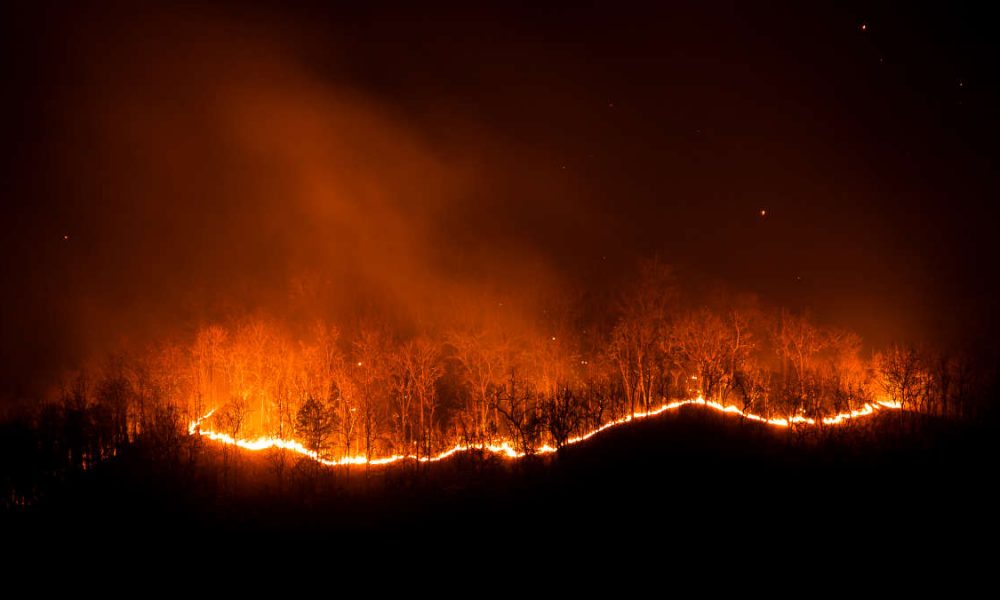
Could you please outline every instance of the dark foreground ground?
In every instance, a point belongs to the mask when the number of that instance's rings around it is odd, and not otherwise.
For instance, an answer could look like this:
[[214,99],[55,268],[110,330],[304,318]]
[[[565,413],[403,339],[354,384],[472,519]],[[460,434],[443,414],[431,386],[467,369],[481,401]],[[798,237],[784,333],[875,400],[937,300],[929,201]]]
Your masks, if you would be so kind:
[[552,457],[515,462],[469,454],[427,467],[324,469],[286,455],[224,451],[208,441],[176,461],[153,460],[136,450],[67,481],[46,503],[3,515],[7,541],[26,541],[72,554],[101,546],[134,553],[161,551],[229,555],[247,551],[308,556],[361,567],[377,561],[402,562],[503,559],[521,565],[558,556],[630,562],[634,558],[665,562],[680,554],[755,572],[813,569],[817,577],[828,570],[901,561],[910,567],[970,553],[990,561],[997,548],[997,440],[993,426],[962,426],[894,413],[857,427],[806,433],[771,429],[694,408],[614,429]]

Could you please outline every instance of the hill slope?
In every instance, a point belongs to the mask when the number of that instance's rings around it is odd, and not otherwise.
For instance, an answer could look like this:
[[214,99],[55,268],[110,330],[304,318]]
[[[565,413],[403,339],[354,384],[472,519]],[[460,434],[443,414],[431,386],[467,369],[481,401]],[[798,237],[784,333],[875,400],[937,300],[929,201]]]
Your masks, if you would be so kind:
[[876,534],[895,538],[976,522],[976,527],[995,526],[996,493],[991,489],[997,454],[991,430],[969,429],[897,413],[880,416],[862,428],[833,428],[804,435],[751,423],[694,407],[610,430],[552,456],[518,461],[468,454],[434,465],[402,465],[378,469],[327,469],[274,452],[267,455],[227,452],[206,443],[193,462],[156,463],[137,452],[122,456],[72,482],[50,502],[16,517],[15,529],[34,536],[43,529],[58,535],[141,535],[147,539],[198,538],[254,541],[340,540],[342,552],[352,553],[360,545],[422,544],[428,548],[454,545],[497,546],[525,553],[566,543],[573,539],[654,537],[698,547],[721,537],[746,543],[764,536],[796,541],[828,534],[840,538]]

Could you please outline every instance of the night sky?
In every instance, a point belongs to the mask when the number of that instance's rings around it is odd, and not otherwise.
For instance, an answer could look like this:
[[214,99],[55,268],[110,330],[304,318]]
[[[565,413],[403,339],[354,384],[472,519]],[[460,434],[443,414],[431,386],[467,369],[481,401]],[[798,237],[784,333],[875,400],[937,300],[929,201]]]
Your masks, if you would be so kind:
[[589,292],[620,287],[639,257],[659,255],[691,289],[755,292],[767,303],[808,310],[821,321],[855,329],[874,347],[895,340],[955,342],[995,329],[996,246],[998,50],[994,20],[960,4],[763,3],[668,3],[652,8],[624,2],[424,5],[372,3],[224,3],[202,8],[102,3],[88,7],[40,2],[0,9],[4,84],[3,250],[0,256],[0,380],[16,393],[124,337],[143,339],[168,331],[182,331],[235,310],[324,311],[337,318],[373,301],[409,322],[433,321],[449,298],[518,297],[524,306],[563,289]]

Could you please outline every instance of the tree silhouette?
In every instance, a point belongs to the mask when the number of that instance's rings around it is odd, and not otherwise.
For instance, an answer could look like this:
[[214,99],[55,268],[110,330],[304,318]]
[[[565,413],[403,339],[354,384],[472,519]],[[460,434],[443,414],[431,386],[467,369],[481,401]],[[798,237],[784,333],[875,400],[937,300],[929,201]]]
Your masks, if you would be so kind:
[[309,397],[297,412],[296,421],[296,430],[306,448],[319,457],[326,446],[327,440],[334,430],[335,420],[333,412],[316,399]]

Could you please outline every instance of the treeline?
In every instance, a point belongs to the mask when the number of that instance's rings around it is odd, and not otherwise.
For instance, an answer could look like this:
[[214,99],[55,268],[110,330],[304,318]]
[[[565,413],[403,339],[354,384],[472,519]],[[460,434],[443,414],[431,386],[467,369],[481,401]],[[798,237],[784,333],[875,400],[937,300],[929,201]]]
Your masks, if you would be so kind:
[[2,456],[7,504],[21,504],[32,496],[31,472],[43,471],[53,477],[87,468],[138,442],[160,455],[175,456],[183,451],[189,423],[215,410],[204,426],[242,439],[263,436],[296,438],[324,457],[363,456],[370,458],[395,454],[431,455],[454,445],[511,442],[517,450],[531,454],[545,443],[558,448],[573,436],[629,414],[654,408],[665,401],[699,396],[766,417],[799,415],[817,418],[856,409],[880,400],[898,403],[905,409],[942,417],[974,418],[985,408],[996,379],[996,367],[973,353],[945,353],[901,345],[864,357],[860,338],[851,332],[819,326],[804,315],[765,309],[750,301],[733,301],[716,308],[683,308],[669,269],[656,261],[645,264],[632,287],[618,299],[607,321],[581,318],[574,308],[545,311],[543,318],[529,321],[504,315],[503,307],[457,317],[450,327],[405,336],[370,318],[345,335],[333,324],[320,322],[294,334],[281,322],[257,315],[203,327],[186,341],[161,344],[141,355],[115,356],[94,370],[70,376],[61,388],[60,401],[18,414],[4,424]]

